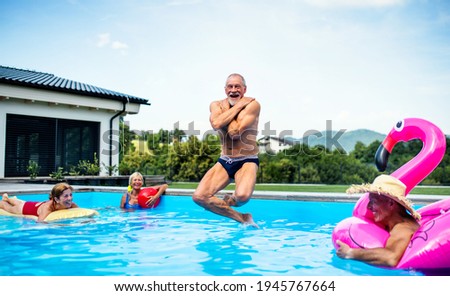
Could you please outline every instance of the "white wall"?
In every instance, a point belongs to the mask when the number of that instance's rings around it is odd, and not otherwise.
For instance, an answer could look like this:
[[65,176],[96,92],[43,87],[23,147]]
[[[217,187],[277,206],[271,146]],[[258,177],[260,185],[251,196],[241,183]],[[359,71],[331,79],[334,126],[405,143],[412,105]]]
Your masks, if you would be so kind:
[[[100,123],[100,128],[99,163],[102,168],[100,175],[107,175],[107,171],[103,169],[102,163],[109,165],[109,146],[110,122],[111,118],[122,110],[123,106],[122,102],[107,99],[67,94],[59,92],[27,88],[0,84],[0,178],[4,178],[5,156],[6,122],[6,114],[13,114],[44,117],[75,120],[98,122]],[[112,164],[118,166],[119,162],[119,152],[118,148],[119,138],[119,115],[113,120],[113,129],[112,138],[113,142],[112,151]],[[124,116],[128,113],[135,114],[139,112],[140,104],[127,104],[126,109],[126,113],[120,116]]]
[[0,102],[0,178],[4,178],[5,156],[5,152],[6,126],[6,114],[4,111],[3,105],[1,101]]

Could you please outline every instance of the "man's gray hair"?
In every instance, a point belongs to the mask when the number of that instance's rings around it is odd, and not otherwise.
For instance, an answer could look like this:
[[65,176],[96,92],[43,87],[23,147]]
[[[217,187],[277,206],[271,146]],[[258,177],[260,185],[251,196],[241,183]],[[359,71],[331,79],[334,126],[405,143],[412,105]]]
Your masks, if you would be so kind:
[[233,73],[229,75],[226,80],[226,84],[224,85],[227,85],[228,81],[231,77],[236,77],[234,76],[240,77],[240,78],[242,82],[244,87],[246,87],[246,82],[244,77],[240,74],[236,73]]

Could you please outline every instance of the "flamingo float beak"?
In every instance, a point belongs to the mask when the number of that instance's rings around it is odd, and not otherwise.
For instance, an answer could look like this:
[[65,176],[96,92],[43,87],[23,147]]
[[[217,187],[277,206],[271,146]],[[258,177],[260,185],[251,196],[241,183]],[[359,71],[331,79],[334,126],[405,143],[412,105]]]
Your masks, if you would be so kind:
[[386,170],[390,153],[381,143],[377,150],[375,156],[375,163],[378,170],[378,171],[383,172]]
[[388,163],[389,157],[391,154],[393,148],[397,142],[389,135],[388,135],[380,145],[377,150],[375,156],[375,163],[377,168],[380,172],[384,172],[386,170]]

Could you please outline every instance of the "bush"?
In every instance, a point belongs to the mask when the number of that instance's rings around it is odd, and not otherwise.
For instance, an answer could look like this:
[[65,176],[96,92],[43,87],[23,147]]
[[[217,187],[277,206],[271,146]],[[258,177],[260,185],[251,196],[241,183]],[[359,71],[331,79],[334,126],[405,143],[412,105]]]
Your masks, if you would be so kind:
[[75,176],[82,175],[80,176],[89,175],[98,175],[100,171],[100,169],[99,162],[97,158],[96,153],[94,153],[94,162],[92,163],[88,160],[81,160],[79,161],[77,166],[71,168],[70,171],[70,175]]
[[64,175],[68,172],[64,172],[64,171],[63,167],[58,167],[57,171],[50,174],[49,175],[53,180],[58,181],[63,181],[64,179]]
[[31,180],[36,179],[37,175],[38,176],[40,169],[40,167],[36,161],[30,160],[29,159],[29,163],[27,168],[27,172],[28,172]]

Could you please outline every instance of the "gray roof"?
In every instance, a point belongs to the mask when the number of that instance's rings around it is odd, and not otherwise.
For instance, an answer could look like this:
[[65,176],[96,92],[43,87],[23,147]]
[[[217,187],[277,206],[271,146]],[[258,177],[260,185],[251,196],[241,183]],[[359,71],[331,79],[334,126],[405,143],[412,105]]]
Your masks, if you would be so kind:
[[0,64],[0,83],[12,84],[22,86],[38,88],[75,94],[81,94],[87,96],[98,97],[122,101],[128,101],[132,103],[143,104],[150,105],[146,99],[141,98],[98,87],[91,85],[63,78],[51,74],[2,66]]
[[298,141],[294,141],[294,139],[289,137],[280,138],[278,137],[269,136],[265,136],[257,140],[261,142],[264,141],[268,141],[271,139],[279,142],[286,145],[291,145],[300,144],[300,142]]

